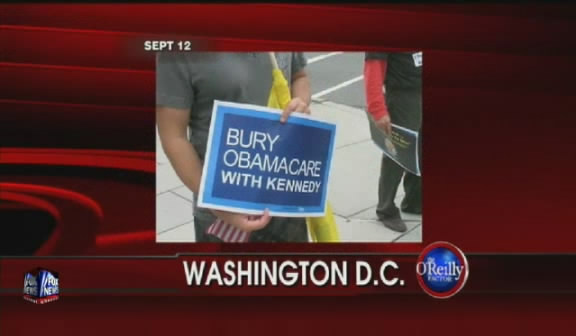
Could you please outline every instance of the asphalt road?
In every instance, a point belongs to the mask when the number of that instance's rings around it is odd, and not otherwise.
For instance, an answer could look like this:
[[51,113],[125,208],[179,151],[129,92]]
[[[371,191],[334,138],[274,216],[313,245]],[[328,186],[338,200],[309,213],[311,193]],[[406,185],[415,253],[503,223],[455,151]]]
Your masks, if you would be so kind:
[[310,78],[313,97],[315,99],[325,100],[354,107],[363,109],[365,106],[364,83],[362,78],[364,54],[348,52],[343,53],[329,52],[306,52],[305,55],[308,59],[309,63],[307,69]]

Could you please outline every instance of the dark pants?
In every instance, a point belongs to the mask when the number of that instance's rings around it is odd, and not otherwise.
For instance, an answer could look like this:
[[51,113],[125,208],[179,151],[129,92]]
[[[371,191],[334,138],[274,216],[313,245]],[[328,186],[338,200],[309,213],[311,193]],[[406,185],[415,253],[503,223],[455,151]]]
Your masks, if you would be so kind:
[[[404,179],[405,196],[401,205],[402,209],[417,211],[421,210],[422,205],[421,184],[421,177],[410,173],[396,163],[385,155],[383,155],[381,166],[381,171],[379,181],[379,192],[378,203],[376,212],[378,217],[382,219],[389,219],[400,218],[400,211],[394,202],[400,182]],[[392,123],[414,130],[420,130],[421,126],[421,95],[413,92],[397,91],[387,92],[386,97],[390,113]],[[419,153],[421,153],[421,139],[419,136]]]
[[394,201],[396,196],[399,185],[404,176],[404,182],[405,196],[401,205],[402,209],[408,209],[415,211],[421,209],[421,177],[415,175],[405,171],[402,167],[385,155],[383,155],[381,166],[381,172],[379,182],[379,190],[377,210],[376,211],[379,218],[384,219],[389,219],[400,218],[400,212]]

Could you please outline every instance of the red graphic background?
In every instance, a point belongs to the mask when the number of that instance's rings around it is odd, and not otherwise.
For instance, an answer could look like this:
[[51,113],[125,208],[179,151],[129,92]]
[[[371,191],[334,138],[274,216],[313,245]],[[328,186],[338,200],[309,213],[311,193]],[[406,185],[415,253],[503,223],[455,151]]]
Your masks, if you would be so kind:
[[[570,37],[576,29],[574,6],[558,4],[488,5],[260,5],[0,5],[0,215],[0,255],[131,256],[171,256],[179,252],[294,252],[419,253],[426,244],[440,240],[452,242],[466,253],[575,253],[574,193],[576,189],[573,128],[576,123],[574,92],[576,41]],[[308,50],[313,51],[424,50],[424,213],[424,244],[248,245],[155,244],[154,55],[143,51],[144,39],[192,39],[198,48],[217,50]],[[470,287],[476,276],[492,294],[462,293],[446,302],[437,302],[421,294],[355,295],[348,298],[203,298],[114,295],[110,289],[102,296],[70,295],[48,305],[34,306],[16,295],[0,296],[0,334],[17,335],[58,330],[42,327],[55,316],[66,318],[67,334],[138,331],[163,332],[185,328],[201,334],[227,334],[241,329],[256,333],[313,331],[348,334],[364,327],[383,332],[421,333],[443,329],[448,322],[475,334],[486,328],[499,333],[533,333],[572,325],[574,287],[562,286],[564,297],[549,292],[535,297],[510,294],[514,286],[505,287],[506,294],[497,294],[500,277],[529,291],[551,288],[574,278],[571,272],[564,274],[556,256],[537,267],[557,267],[552,280],[532,273],[504,273],[515,259],[497,258],[471,262]],[[5,259],[0,260],[0,290],[21,288],[22,273],[33,267],[51,267],[60,272],[62,289],[76,287],[67,278],[90,274],[104,283],[107,275],[119,279],[144,270],[136,284],[155,272],[156,263],[120,259],[124,271],[116,274],[109,259]],[[90,322],[107,316],[125,325]],[[166,266],[179,271],[179,264],[171,259]],[[520,274],[533,277],[527,286]]]

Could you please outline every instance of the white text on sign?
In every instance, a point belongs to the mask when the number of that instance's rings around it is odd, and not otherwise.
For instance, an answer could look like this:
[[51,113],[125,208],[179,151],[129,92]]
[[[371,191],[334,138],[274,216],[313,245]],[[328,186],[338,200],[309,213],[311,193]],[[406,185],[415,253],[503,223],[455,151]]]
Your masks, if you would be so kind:
[[[303,176],[315,178],[321,177],[322,161],[308,160],[275,156],[267,153],[254,153],[247,150],[257,149],[266,152],[273,152],[275,144],[279,141],[280,136],[258,131],[245,132],[241,129],[231,128],[227,130],[226,145],[231,147],[224,152],[222,159],[225,167],[254,171],[299,177]],[[255,174],[229,170],[221,170],[222,183],[240,186],[277,191],[308,193],[316,193],[320,191],[321,181],[294,179],[267,176],[264,181],[264,176]]]

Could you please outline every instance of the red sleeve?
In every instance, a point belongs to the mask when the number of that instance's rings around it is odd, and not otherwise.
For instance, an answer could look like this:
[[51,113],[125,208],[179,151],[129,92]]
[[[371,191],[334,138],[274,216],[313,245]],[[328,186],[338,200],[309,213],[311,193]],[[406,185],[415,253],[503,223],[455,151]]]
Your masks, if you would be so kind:
[[367,108],[370,114],[373,116],[374,120],[378,120],[384,116],[389,114],[384,94],[382,89],[384,81],[386,77],[387,61],[384,60],[369,59],[365,61],[364,70],[364,78],[366,98]]

